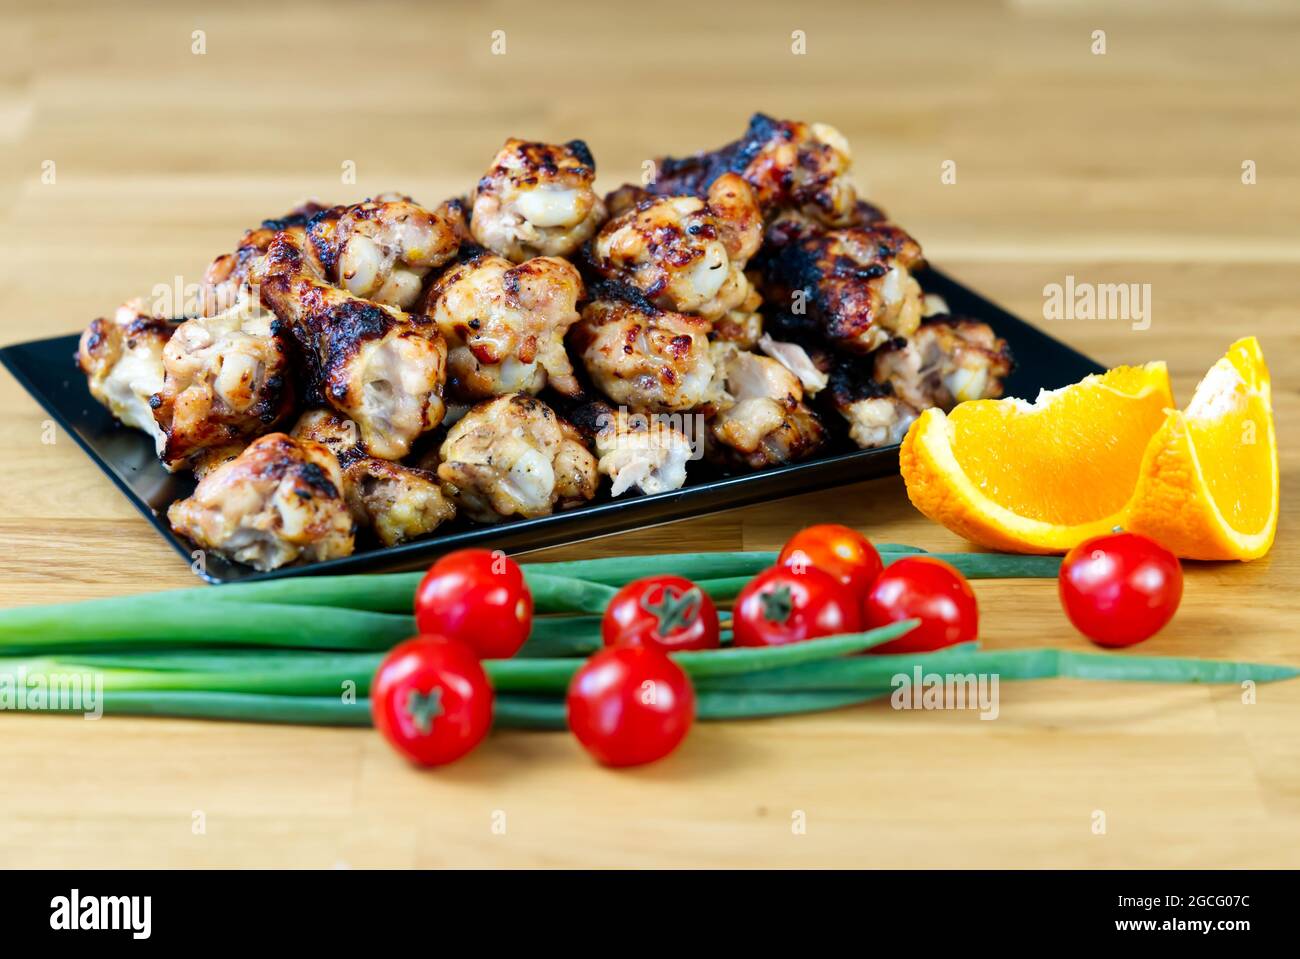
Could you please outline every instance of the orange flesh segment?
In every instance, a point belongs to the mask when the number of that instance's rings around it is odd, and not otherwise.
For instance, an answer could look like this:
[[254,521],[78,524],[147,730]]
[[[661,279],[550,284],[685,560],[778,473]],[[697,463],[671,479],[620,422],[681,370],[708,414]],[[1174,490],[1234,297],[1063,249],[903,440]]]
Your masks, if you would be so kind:
[[1231,356],[1215,366],[1202,381],[1185,413],[1189,437],[1207,489],[1224,519],[1232,529],[1248,534],[1260,532],[1269,521],[1272,510],[1272,454],[1269,447],[1268,426],[1269,412],[1264,398],[1242,378],[1243,372]]
[[1043,396],[1033,405],[1007,401],[978,401],[959,405],[949,416],[954,436],[951,450],[970,481],[990,500],[1020,516],[1065,527],[1101,520],[1122,510],[1133,491],[1148,441],[1160,427],[1172,400],[1163,363],[1143,367],[1122,367]]

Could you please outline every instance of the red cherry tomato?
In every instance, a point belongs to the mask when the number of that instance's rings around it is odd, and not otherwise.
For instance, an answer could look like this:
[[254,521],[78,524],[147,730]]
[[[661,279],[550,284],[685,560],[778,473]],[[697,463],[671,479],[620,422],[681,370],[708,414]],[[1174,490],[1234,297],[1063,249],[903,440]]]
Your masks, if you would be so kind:
[[974,640],[978,635],[978,607],[974,593],[964,576],[948,563],[927,556],[907,556],[887,566],[867,594],[863,611],[865,628],[872,629],[907,619],[919,619],[919,625],[909,633],[897,639],[873,648],[869,652],[879,654],[895,654],[924,652]]
[[1163,628],[1175,614],[1182,596],[1183,581],[1180,563],[1174,554],[1149,538],[1134,533],[1120,532],[1096,537],[1077,545],[1065,557],[1059,573],[1059,594],[1068,617],[1077,629],[1094,642],[1105,647],[1126,647],[1145,640]]
[[472,549],[450,553],[436,561],[420,583],[415,596],[415,612],[417,627],[422,634],[438,635],[465,643],[482,658],[507,658],[513,656],[523,644],[531,631],[533,602],[521,569],[515,561],[499,551]]
[[847,586],[859,597],[864,596],[884,567],[878,553],[866,537],[851,528],[838,524],[819,524],[801,530],[788,540],[778,557],[777,566],[811,565],[834,576]]
[[739,593],[733,607],[733,641],[736,646],[766,646],[781,645],[839,633],[855,632],[861,629],[860,600],[842,583],[830,574],[814,567],[809,567],[800,572],[793,568],[776,566],[759,573]]
[[691,727],[695,713],[694,689],[684,671],[656,646],[645,646],[611,646],[595,654],[573,677],[567,695],[568,725],[585,749],[600,762],[614,767],[644,764],[665,757],[678,746]]
[[673,575],[659,575],[636,580],[622,587],[614,596],[606,609],[602,623],[602,637],[605,645],[656,645],[668,651],[710,649],[719,646],[719,622],[716,609],[710,597],[688,579]]
[[448,763],[469,752],[484,738],[491,724],[493,709],[493,691],[475,652],[463,644],[437,636],[418,636],[395,647],[382,661],[371,685],[371,708],[375,726],[396,749],[418,765],[433,766]]

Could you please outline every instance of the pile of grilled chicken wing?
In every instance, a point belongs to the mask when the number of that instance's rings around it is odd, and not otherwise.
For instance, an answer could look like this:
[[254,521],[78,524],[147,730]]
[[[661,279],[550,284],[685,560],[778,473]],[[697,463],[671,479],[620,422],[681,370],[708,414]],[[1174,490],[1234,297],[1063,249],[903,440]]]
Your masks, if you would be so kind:
[[[262,570],[349,555],[366,536],[388,546],[427,535],[458,514],[480,523],[542,516],[592,500],[606,476],[611,496],[681,488],[697,455],[725,470],[754,470],[810,457],[847,437],[864,449],[897,443],[923,408],[1000,395],[1011,361],[1005,343],[984,323],[955,317],[914,278],[923,261],[919,243],[855,193],[846,139],[832,127],[758,116],[740,139],[715,151],[657,161],[652,182],[596,195],[594,159],[586,144],[507,141],[471,194],[430,208],[402,195],[384,195],[346,207],[310,203],[248,232],[204,274],[200,314],[180,322],[153,316],[138,299],[86,329],[77,356],[92,393],[123,423],[152,435],[165,469],[194,471],[198,488],[167,511],[174,530],[200,547]],[[695,441],[687,435],[686,417],[705,426]]]

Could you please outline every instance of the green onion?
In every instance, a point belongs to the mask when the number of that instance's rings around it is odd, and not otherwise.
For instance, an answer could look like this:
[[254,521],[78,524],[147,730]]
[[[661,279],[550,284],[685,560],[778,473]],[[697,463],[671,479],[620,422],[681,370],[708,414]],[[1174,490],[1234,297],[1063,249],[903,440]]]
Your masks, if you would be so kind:
[[[57,673],[94,673],[102,683],[104,712],[112,713],[331,725],[369,725],[369,684],[386,650],[414,633],[412,598],[423,572],[379,575],[297,578],[0,611],[0,677],[43,676],[53,690]],[[917,670],[993,674],[1002,679],[1076,678],[1146,682],[1234,683],[1274,681],[1300,677],[1300,669],[1288,666],[1036,649],[981,651],[972,643],[924,654],[854,656],[911,631],[915,620],[873,630],[783,646],[692,651],[671,654],[696,684],[699,719],[742,719],[831,709],[887,696],[896,676]],[[531,636],[516,658],[483,663],[496,692],[496,724],[501,727],[555,729],[565,726],[564,693],[585,657],[601,648],[601,616],[618,587],[641,576],[670,571],[691,578],[720,603],[733,599],[754,574],[776,562],[775,552],[721,552],[527,564],[524,569],[537,613]],[[971,578],[1056,577],[1060,558],[984,553],[935,554]],[[881,545],[886,565],[919,551],[907,546]]]
[[348,690],[365,696],[384,653],[331,653],[311,651],[290,652],[247,650],[241,655],[234,651],[211,653],[184,651],[139,656],[130,654],[86,655],[71,654],[31,659],[0,659],[0,676],[16,677],[20,668],[28,677],[95,673],[106,691],[201,691],[302,696],[338,696]]
[[[694,680],[759,670],[768,671],[779,666],[790,667],[823,659],[853,654],[899,637],[914,628],[916,620],[910,620],[860,633],[839,635],[776,647],[730,648],[672,653],[671,657]],[[513,660],[485,660],[484,665],[495,689],[502,692],[565,693],[574,675],[583,664],[582,660]]]
[[535,611],[541,613],[557,613],[574,612],[602,614],[617,591],[610,586],[571,577],[538,572],[525,568],[525,577],[533,599]]
[[564,701],[549,697],[496,695],[494,705],[493,722],[494,728],[508,728],[550,730],[563,730],[567,728],[566,707]]
[[[380,612],[409,613],[413,607],[415,592],[425,572],[298,577],[242,584],[238,583],[124,597],[113,600],[93,600],[79,606],[90,609],[99,603],[153,602],[161,598],[188,599],[199,601],[215,600],[230,604],[263,603],[320,607],[342,607]],[[554,573],[523,567],[537,613],[596,612],[595,605],[602,598],[613,594],[598,585]]]
[[[974,651],[960,649],[917,655],[842,658],[808,662],[796,666],[742,675],[703,676],[697,685],[698,715],[701,720],[743,719],[826,710],[887,696],[893,676],[920,667],[953,673],[992,672],[1004,679],[1039,679],[1056,677],[1151,682],[1239,683],[1248,680],[1263,682],[1300,677],[1300,668],[1268,664],[1156,658],[1049,650]],[[266,684],[252,677],[245,690],[201,688],[131,688],[142,681],[187,685],[199,674],[220,684],[230,679],[227,675],[160,671],[151,677],[128,670],[120,676],[108,671],[100,704],[105,713],[333,725],[368,725],[369,709],[359,675],[356,702],[345,702],[338,689],[331,696],[247,691]],[[496,699],[496,725],[517,728],[563,728],[565,707],[561,698],[498,692]],[[299,690],[323,689],[346,671],[339,668],[335,673],[317,672]],[[72,664],[47,659],[23,661],[31,669],[70,668]],[[763,652],[784,651],[825,641],[815,641]],[[301,678],[288,671],[280,677],[296,681]],[[719,656],[718,652],[697,655]]]
[[[670,572],[702,583],[729,580],[744,581],[776,563],[778,553],[774,551],[746,551],[742,552],[712,552],[672,555],[645,555],[574,561],[530,564],[524,569],[567,576],[617,587],[644,576]],[[962,552],[926,554],[950,563],[969,578],[1053,578],[1057,576],[1061,559],[1055,556],[1035,556],[1001,553]],[[886,566],[905,556],[926,552],[917,548],[895,544],[882,544],[877,548]]]
[[[420,572],[377,575],[308,577],[129,596],[52,606],[24,607],[0,611],[0,652],[28,652],[71,645],[132,646],[158,643],[267,646],[333,649],[386,649],[415,631],[409,611]],[[619,584],[670,567],[673,572],[695,578],[717,600],[733,599],[748,577],[775,562],[775,552],[731,553],[724,552],[663,556],[643,556],[529,565],[524,570],[538,613],[602,613]],[[1055,576],[1060,558],[976,553],[937,554],[973,578]],[[881,555],[889,563],[914,550],[909,547],[885,546]],[[585,635],[571,647],[580,653],[595,648]]]
[[20,607],[0,611],[0,653],[24,652],[73,646],[182,644],[267,646],[367,650],[387,649],[415,632],[412,616],[340,608],[325,610],[313,607],[255,603],[232,607],[225,603],[192,596],[163,595],[114,598],[67,605]]
[[[370,726],[371,721],[369,700],[360,698],[353,702],[344,702],[340,696],[310,697],[203,691],[151,691],[105,690],[99,704],[105,715],[119,715],[210,719],[269,723],[344,726]],[[46,712],[85,713],[84,708],[41,709]]]
[[673,653],[672,658],[694,679],[727,675],[801,664],[857,653],[899,637],[909,632],[918,624],[919,620],[907,620],[863,632],[842,634],[778,646],[752,647],[734,647],[722,649]]
[[[1022,555],[1018,554],[969,552],[965,553],[939,553],[926,555],[947,562],[969,579],[1011,579],[1032,578],[1055,579],[1058,575],[1062,557],[1056,556]],[[889,565],[900,557],[886,558],[885,566]]]
[[[207,654],[134,656],[129,654],[52,656],[27,660],[0,660],[0,674],[14,675],[20,667],[30,675],[94,670],[100,672],[106,690],[211,691],[305,696],[338,695],[351,684],[355,693],[364,696],[383,656],[375,654],[296,653],[250,651]],[[913,620],[862,633],[840,635],[777,647],[737,648],[671,654],[693,679],[790,666],[855,653],[903,635],[914,626]],[[483,661],[484,668],[496,691],[564,694],[583,659],[511,659]]]
[[[354,702],[344,702],[339,696],[309,697],[226,692],[105,690],[100,705],[105,715],[187,718],[286,724],[342,726],[371,726],[370,700],[360,697]],[[839,708],[879,698],[885,692],[837,691],[777,695],[713,693],[699,695],[697,703],[697,718],[704,721],[747,719],[806,713]],[[494,727],[501,728],[560,730],[567,728],[565,702],[543,697],[497,695],[494,710]],[[84,709],[41,709],[45,712],[84,713]]]
[[1059,678],[1143,682],[1211,683],[1270,682],[1300,677],[1300,669],[1282,665],[1080,652],[1050,649],[1023,649],[988,651],[939,651],[925,654],[879,655],[841,659],[704,680],[700,688],[731,691],[752,690],[772,691],[873,689],[890,686],[894,676],[907,675],[917,668],[952,674],[982,673],[1008,680],[1025,680]]
[[[1054,556],[1025,556],[1009,554],[963,553],[927,554],[927,555],[948,562],[970,579],[1021,578],[1054,578],[1058,575],[1061,558]],[[750,580],[753,574],[699,578],[696,584],[716,602],[726,602],[734,599]],[[906,554],[881,554],[886,566],[891,565]]]
[[707,721],[738,720],[800,714],[825,711],[868,702],[889,695],[890,690],[873,690],[790,692],[775,694],[760,692],[730,692],[705,690],[697,692],[697,717]]
[[225,584],[217,587],[200,587],[161,593],[130,596],[123,599],[146,600],[158,597],[192,597],[199,600],[214,600],[235,604],[267,602],[288,605],[326,607],[342,607],[380,612],[410,613],[413,608],[414,593],[425,572],[384,573],[332,576],[306,576],[254,582]]
[[[0,652],[28,652],[73,646],[135,646],[161,643],[293,647],[328,649],[387,649],[416,632],[412,615],[319,605],[230,601],[223,587],[111,598],[72,604],[19,607],[0,611]],[[602,612],[615,591],[609,587],[564,577],[534,574],[528,578],[538,612],[557,611]],[[355,582],[349,582],[341,596],[350,602],[356,599]],[[321,599],[320,594],[308,589],[304,597],[310,601]],[[349,580],[380,580],[384,577],[344,577]],[[319,580],[304,578],[293,582],[319,585]],[[280,586],[280,581],[273,581],[251,586]],[[408,595],[404,609],[411,609]]]
[[752,576],[736,576],[732,577],[710,578],[696,580],[696,585],[716,602],[725,603],[735,599],[740,592],[753,578]]
[[[722,721],[766,718],[826,711],[869,702],[889,695],[889,690],[787,693],[783,694],[708,692],[697,694],[696,718],[702,721]],[[494,724],[499,728],[518,728],[560,730],[567,728],[565,703],[542,697],[509,695],[496,697]]]
[[587,656],[599,650],[603,644],[601,633],[602,616],[568,616],[564,617],[545,617],[534,619],[530,636],[514,658],[519,659],[543,659]]

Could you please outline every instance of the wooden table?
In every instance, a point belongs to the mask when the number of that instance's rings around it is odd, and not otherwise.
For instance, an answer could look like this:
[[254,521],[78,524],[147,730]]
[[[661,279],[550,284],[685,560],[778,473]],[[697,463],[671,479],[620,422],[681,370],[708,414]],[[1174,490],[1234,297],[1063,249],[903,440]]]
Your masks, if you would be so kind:
[[[738,134],[751,110],[836,123],[853,142],[859,182],[923,243],[933,261],[1022,316],[1041,318],[1045,284],[1078,281],[1151,283],[1154,322],[1143,332],[1122,321],[1047,322],[1048,331],[1109,364],[1167,359],[1181,400],[1233,337],[1257,333],[1272,364],[1284,474],[1282,527],[1272,556],[1250,565],[1190,565],[1179,618],[1146,652],[1299,663],[1297,565],[1300,199],[1300,13],[1291,5],[1167,4],[1163,12],[1129,13],[1127,4],[969,3],[829,4],[664,5],[639,14],[572,2],[557,5],[276,3],[174,4],[131,15],[94,3],[28,5],[5,12],[0,66],[0,342],[66,333],[159,282],[190,281],[247,226],[309,195],[347,201],[394,187],[435,199],[469,188],[506,135],[589,140],[607,188],[637,174],[643,158],[715,145]],[[704,725],[669,762],[625,773],[598,769],[566,734],[501,733],[461,764],[428,774],[410,769],[370,731],[151,720],[5,716],[0,721],[7,774],[0,778],[0,865],[1297,866],[1300,852],[1300,682],[1260,687],[1254,706],[1230,689],[1040,682],[1004,686],[998,722],[959,712],[897,713],[884,704],[798,719]],[[0,602],[14,605],[191,585],[187,569],[65,435],[44,444],[43,413],[7,376],[0,376]],[[894,479],[554,550],[550,558],[666,550],[772,548],[803,523],[842,520],[884,540],[952,550],[962,543],[917,515]],[[1088,648],[1062,618],[1052,581],[978,583],[987,646]],[[790,52],[794,30],[805,31],[806,55]],[[1106,54],[1093,54],[1093,30],[1105,30]],[[1258,182],[1242,183],[1243,162],[1254,161]],[[492,54],[494,30],[504,30],[505,55]],[[947,160],[956,162],[956,184],[940,182]]]

